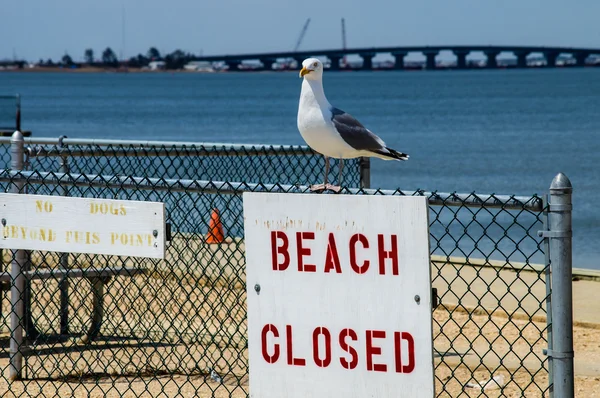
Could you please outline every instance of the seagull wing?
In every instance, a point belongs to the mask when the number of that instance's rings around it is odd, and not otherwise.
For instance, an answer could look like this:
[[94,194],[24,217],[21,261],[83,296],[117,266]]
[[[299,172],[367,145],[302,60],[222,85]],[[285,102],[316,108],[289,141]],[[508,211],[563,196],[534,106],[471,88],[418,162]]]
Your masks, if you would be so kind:
[[408,159],[408,155],[388,148],[383,140],[366,128],[356,119],[351,115],[337,108],[331,107],[332,118],[331,119],[334,127],[346,143],[355,149],[372,152],[375,154],[380,155],[389,159],[404,160]]

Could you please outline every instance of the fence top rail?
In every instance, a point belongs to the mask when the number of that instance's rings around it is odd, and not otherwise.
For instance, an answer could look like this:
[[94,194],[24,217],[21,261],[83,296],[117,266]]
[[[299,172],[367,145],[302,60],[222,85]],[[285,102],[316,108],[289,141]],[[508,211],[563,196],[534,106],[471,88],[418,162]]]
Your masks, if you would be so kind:
[[29,157],[142,157],[165,156],[200,156],[204,157],[217,156],[228,156],[232,157],[249,156],[290,156],[297,155],[301,156],[315,154],[310,148],[299,146],[280,146],[276,147],[235,145],[231,144],[204,144],[202,145],[178,146],[127,146],[99,147],[94,145],[90,146],[61,147],[57,146],[28,146],[25,151]]
[[[247,192],[296,193],[311,193],[310,187],[302,185],[272,184],[178,179],[171,179],[125,176],[93,175],[50,172],[3,170],[0,174],[0,182],[23,182],[33,184],[50,184],[54,185],[65,184],[84,187],[94,187],[124,189],[135,189],[169,191],[195,193],[215,193],[237,195]],[[542,198],[537,196],[522,196],[487,194],[483,195],[474,193],[466,194],[452,193],[430,192],[419,190],[412,193],[395,190],[348,188],[343,188],[341,193],[351,194],[412,196],[426,196],[430,205],[498,208],[510,210],[527,210],[540,213],[543,209]]]
[[[290,153],[299,153],[306,154],[315,153],[308,146],[298,145],[289,145],[255,144],[251,143],[243,144],[200,142],[160,141],[120,140],[98,139],[72,139],[59,137],[55,138],[51,137],[24,137],[24,143],[28,145],[50,145],[64,147],[69,145],[78,146],[113,147],[138,149],[153,148],[187,149],[196,148],[208,148],[217,150],[236,151],[244,152],[250,149],[259,149],[271,152]],[[0,144],[10,145],[11,137],[0,137]]]

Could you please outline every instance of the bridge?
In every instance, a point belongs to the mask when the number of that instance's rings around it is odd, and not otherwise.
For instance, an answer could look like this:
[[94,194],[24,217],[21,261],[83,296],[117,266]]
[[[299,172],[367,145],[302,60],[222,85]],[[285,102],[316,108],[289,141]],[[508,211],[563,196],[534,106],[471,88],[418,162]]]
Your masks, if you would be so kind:
[[404,58],[410,53],[422,53],[425,57],[425,68],[430,70],[437,69],[436,58],[441,51],[451,51],[456,57],[456,69],[464,69],[468,68],[467,57],[471,52],[482,52],[487,58],[486,68],[499,68],[497,58],[500,53],[513,53],[516,58],[516,67],[521,68],[528,67],[527,57],[531,54],[540,53],[545,57],[547,67],[556,67],[558,56],[569,54],[572,58],[575,66],[584,66],[589,55],[600,55],[600,49],[584,48],[532,46],[406,46],[402,47],[384,47],[341,49],[334,49],[310,51],[262,53],[229,55],[222,55],[195,57],[194,61],[225,62],[231,70],[238,70],[243,61],[261,61],[264,70],[271,70],[278,60],[293,59],[300,65],[303,60],[309,57],[327,57],[330,62],[330,70],[340,70],[340,60],[347,55],[357,55],[363,58],[362,69],[367,70],[373,69],[373,58],[379,54],[389,54],[395,58],[393,69],[401,70],[405,68]]

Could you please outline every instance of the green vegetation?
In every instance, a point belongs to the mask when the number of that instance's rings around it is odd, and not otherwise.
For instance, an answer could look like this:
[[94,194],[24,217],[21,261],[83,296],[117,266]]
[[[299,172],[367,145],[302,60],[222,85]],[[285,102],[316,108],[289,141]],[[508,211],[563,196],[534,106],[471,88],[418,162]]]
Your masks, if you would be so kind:
[[169,70],[182,69],[184,65],[194,59],[194,55],[178,49],[166,55],[161,55],[158,49],[154,47],[149,48],[146,54],[139,54],[126,60],[120,60],[116,53],[109,47],[102,51],[99,60],[95,56],[95,51],[91,48],[87,48],[83,55],[83,62],[75,62],[70,54],[65,53],[59,62],[56,62],[51,59],[45,60],[40,59],[38,63],[39,67],[54,67],[59,66],[72,68],[93,67],[114,68],[125,67],[138,68],[147,67],[153,61],[164,61],[164,68]]

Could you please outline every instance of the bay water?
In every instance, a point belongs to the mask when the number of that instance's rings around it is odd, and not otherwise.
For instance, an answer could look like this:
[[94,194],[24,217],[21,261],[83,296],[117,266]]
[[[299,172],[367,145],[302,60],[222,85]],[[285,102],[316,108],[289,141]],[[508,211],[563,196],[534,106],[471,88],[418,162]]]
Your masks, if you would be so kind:
[[[395,162],[372,159],[372,188],[468,193],[529,195],[546,193],[553,178],[559,172],[564,172],[574,184],[574,267],[600,269],[600,68],[563,69],[447,71],[355,72],[325,73],[325,92],[332,104],[355,116],[390,146],[411,156],[408,162]],[[22,127],[37,137],[93,138],[263,144],[304,144],[296,126],[296,115],[301,82],[296,72],[268,73],[50,73],[0,72],[0,95],[20,93],[22,97]]]

